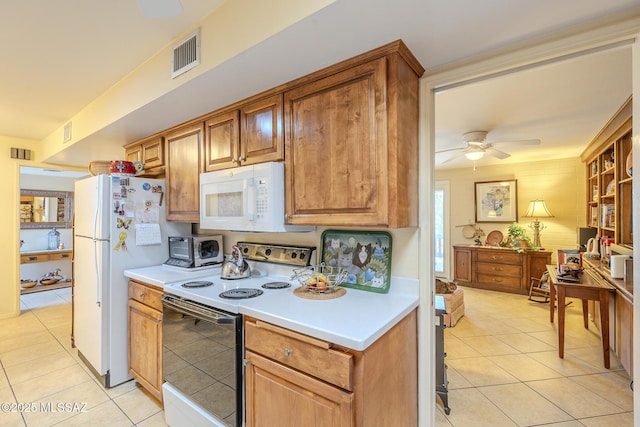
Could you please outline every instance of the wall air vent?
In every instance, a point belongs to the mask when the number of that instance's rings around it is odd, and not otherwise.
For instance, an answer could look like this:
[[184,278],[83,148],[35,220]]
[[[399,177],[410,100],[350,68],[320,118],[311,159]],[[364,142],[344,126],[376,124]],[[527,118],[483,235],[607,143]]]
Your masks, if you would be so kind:
[[174,78],[178,76],[200,64],[200,29],[197,29],[196,31],[188,36],[176,45],[173,47],[172,58],[172,67],[171,78]]
[[72,138],[72,122],[68,122],[70,123],[65,124],[64,128],[63,143],[69,142]]

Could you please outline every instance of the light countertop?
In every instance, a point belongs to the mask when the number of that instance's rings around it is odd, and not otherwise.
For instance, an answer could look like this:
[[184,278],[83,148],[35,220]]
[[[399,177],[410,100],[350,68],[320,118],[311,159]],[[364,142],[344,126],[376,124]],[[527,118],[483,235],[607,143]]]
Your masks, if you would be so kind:
[[389,293],[383,294],[347,288],[344,296],[335,299],[315,300],[300,298],[294,294],[294,288],[290,288],[281,293],[270,295],[266,298],[254,298],[240,305],[240,313],[289,329],[359,351],[364,350],[393,327],[398,322],[417,307],[419,303],[418,279],[392,278]]
[[27,255],[39,253],[53,253],[72,252],[72,248],[65,248],[63,249],[41,249],[35,250],[37,249],[27,250],[21,250],[20,253],[22,255]]
[[213,275],[220,275],[221,270],[221,266],[190,271],[182,270],[167,266],[162,265],[126,270],[123,272],[126,277],[156,286],[163,289],[166,284],[182,281],[190,280]]
[[[293,287],[274,293],[240,301],[238,308],[239,313],[301,333],[359,351],[364,350],[384,334],[419,305],[419,280],[411,278],[392,277],[389,292],[385,294],[346,288],[346,294],[336,299],[316,300],[301,298],[295,295]],[[163,288],[167,284],[220,274],[220,270],[210,269],[191,272],[172,269],[162,266],[157,266],[124,271],[125,276]]]

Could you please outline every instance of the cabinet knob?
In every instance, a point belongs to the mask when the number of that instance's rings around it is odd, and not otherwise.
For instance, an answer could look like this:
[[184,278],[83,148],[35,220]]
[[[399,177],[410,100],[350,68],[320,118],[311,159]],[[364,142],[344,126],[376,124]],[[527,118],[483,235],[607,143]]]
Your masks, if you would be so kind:
[[284,352],[285,357],[289,357],[291,355],[292,351],[289,349],[285,349]]
[[241,161],[247,160],[242,156],[241,156],[238,158],[238,162],[243,162]]
[[139,298],[143,298],[147,295],[146,294],[145,292],[141,292],[139,296],[141,297]]

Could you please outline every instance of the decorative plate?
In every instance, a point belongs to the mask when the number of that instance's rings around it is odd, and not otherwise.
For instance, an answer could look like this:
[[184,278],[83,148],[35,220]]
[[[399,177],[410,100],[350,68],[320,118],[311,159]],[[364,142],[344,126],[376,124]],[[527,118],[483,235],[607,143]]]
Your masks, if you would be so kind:
[[322,235],[322,247],[320,263],[330,266],[340,267],[347,271],[346,278],[341,282],[340,286],[380,293],[388,293],[390,287],[391,273],[391,260],[392,238],[388,232],[379,231],[325,230]]
[[498,230],[494,230],[489,233],[486,240],[487,244],[491,246],[498,246],[503,240],[503,234]]
[[613,194],[615,190],[615,180],[611,180],[607,186],[605,195],[606,194],[607,195]]
[[626,160],[626,172],[630,178],[631,176],[632,178],[632,168],[633,164],[632,153],[634,152],[630,152],[627,157]]

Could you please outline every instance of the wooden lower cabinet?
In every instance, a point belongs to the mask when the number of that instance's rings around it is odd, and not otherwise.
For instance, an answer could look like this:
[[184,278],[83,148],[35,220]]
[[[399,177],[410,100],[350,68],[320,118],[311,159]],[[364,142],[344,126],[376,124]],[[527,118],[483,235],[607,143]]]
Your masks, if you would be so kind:
[[246,358],[248,362],[245,373],[247,418],[247,426],[293,426],[342,427],[353,426],[353,393],[348,392],[249,351],[246,351]]
[[615,323],[616,327],[615,338],[615,351],[621,363],[631,378],[633,378],[633,302],[630,300],[618,290],[615,297]]
[[130,374],[146,389],[156,398],[162,401],[162,385],[163,381],[162,368],[162,309],[161,300],[162,292],[151,286],[130,280],[129,285],[128,318],[129,325],[128,340],[129,351],[128,356]]
[[246,426],[296,426],[339,427],[346,426],[369,427],[381,427],[400,425],[408,427],[417,426],[418,410],[417,369],[417,315],[415,309],[384,335],[363,351],[356,351],[251,318],[247,318],[245,324],[245,357],[247,361],[245,377]]
[[543,251],[527,251],[520,253],[508,248],[502,248],[464,245],[454,246],[454,280],[460,285],[492,290],[523,294],[527,294],[532,277],[540,278],[546,269],[546,265],[550,263],[551,253]]

